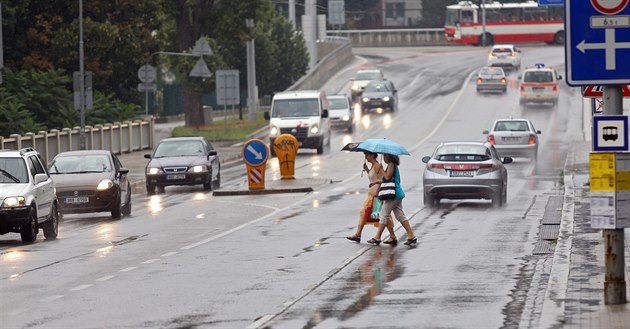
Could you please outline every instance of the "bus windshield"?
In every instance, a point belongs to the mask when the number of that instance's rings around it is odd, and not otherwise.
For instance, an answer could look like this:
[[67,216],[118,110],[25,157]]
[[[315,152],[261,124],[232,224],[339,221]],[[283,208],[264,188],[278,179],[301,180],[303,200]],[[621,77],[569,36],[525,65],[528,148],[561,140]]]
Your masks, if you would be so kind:
[[448,26],[454,26],[458,24],[459,22],[459,10],[455,9],[447,9],[446,16],[445,25]]

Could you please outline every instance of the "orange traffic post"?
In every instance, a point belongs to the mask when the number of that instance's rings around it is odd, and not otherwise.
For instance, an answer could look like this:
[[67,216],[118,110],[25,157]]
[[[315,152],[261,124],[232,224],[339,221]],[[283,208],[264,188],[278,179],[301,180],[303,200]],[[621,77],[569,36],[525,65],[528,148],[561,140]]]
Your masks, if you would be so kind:
[[278,158],[280,167],[281,179],[295,179],[294,175],[295,169],[295,159],[299,146],[298,141],[296,137],[290,134],[282,134],[276,138],[273,145],[274,151]]
[[249,190],[259,190],[265,188],[265,172],[266,164],[269,154],[268,148],[265,142],[259,139],[253,139],[246,142],[243,146],[242,151],[246,166]]

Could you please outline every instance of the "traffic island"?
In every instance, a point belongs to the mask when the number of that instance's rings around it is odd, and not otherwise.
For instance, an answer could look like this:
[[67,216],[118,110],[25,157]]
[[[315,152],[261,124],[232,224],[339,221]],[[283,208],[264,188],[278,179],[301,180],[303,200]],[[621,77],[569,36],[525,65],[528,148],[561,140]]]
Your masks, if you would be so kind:
[[213,191],[213,196],[225,196],[248,195],[276,194],[283,193],[309,193],[322,186],[333,183],[331,179],[321,178],[304,178],[306,179],[276,180],[272,181],[263,189],[248,189],[244,190],[240,189],[227,190],[219,190]]

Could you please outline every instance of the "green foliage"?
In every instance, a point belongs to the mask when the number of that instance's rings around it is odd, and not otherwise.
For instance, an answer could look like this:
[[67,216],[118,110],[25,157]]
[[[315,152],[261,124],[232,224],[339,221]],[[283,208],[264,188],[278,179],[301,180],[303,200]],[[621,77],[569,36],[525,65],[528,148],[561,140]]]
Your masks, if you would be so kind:
[[423,0],[423,19],[419,23],[419,27],[424,28],[439,28],[444,27],[445,20],[446,14],[446,6],[456,4],[459,0]]
[[263,118],[261,113],[256,120],[239,120],[235,117],[229,117],[226,122],[223,118],[215,120],[211,125],[207,125],[194,128],[190,127],[176,127],[173,131],[172,136],[175,137],[198,136],[203,136],[212,141],[241,141],[245,139],[250,135],[257,130],[268,126],[268,121]]
[[36,132],[42,130],[43,127],[35,123],[29,112],[24,108],[24,104],[20,102],[17,96],[11,95],[4,89],[0,89],[0,136],[8,136],[11,134],[18,132]]

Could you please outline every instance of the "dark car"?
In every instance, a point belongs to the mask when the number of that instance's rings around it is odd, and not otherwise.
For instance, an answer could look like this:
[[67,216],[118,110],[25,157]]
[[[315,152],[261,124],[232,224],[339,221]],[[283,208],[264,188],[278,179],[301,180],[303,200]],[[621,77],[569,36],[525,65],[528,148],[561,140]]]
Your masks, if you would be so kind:
[[205,190],[215,189],[220,187],[220,166],[219,157],[211,144],[203,137],[175,137],[163,139],[157,146],[153,154],[145,154],[145,158],[151,159],[147,165],[145,173],[146,177],[146,186],[147,194],[151,195],[155,193],[156,187],[159,194],[164,192],[165,186],[182,185],[193,185],[202,184]]
[[398,100],[397,91],[392,82],[388,80],[382,80],[378,81],[372,81],[367,84],[361,96],[361,109],[364,114],[373,109],[388,109],[392,112],[396,111]]
[[59,211],[64,214],[79,213],[110,212],[113,218],[119,218],[123,215],[129,215],[131,211],[131,187],[127,177],[129,170],[123,167],[117,156],[109,150],[82,150],[58,153],[49,165],[49,171],[54,182],[59,203]]

